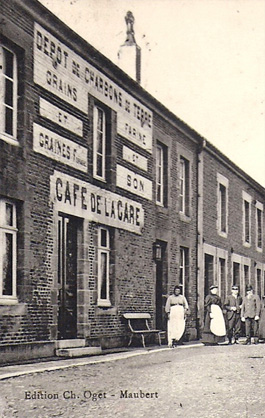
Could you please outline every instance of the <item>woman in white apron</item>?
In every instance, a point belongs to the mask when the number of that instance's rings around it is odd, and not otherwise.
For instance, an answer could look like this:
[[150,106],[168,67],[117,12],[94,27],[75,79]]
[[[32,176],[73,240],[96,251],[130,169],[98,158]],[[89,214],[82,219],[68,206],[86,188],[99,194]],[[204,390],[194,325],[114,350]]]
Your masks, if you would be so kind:
[[181,289],[180,285],[176,285],[174,289],[173,294],[168,297],[166,304],[165,309],[168,319],[168,347],[174,347],[181,338],[185,330],[185,323],[186,315],[189,314],[189,308],[188,303],[185,297],[181,293]]

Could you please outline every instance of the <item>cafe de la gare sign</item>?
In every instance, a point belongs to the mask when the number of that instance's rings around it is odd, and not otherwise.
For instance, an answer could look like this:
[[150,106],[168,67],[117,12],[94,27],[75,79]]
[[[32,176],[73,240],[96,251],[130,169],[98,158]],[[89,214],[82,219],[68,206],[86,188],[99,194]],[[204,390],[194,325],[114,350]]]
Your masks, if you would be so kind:
[[105,190],[83,181],[55,170],[53,175],[50,178],[50,199],[54,209],[68,214],[114,227],[123,229],[134,233],[141,234],[144,223],[144,210],[141,204],[112,192]]
[[136,144],[150,153],[152,153],[152,138],[153,116],[150,110],[131,95],[94,67],[41,26],[35,22],[34,29],[34,82],[81,111],[87,114],[88,110],[88,93],[95,97],[108,106],[117,112],[117,127],[118,133],[130,141]]

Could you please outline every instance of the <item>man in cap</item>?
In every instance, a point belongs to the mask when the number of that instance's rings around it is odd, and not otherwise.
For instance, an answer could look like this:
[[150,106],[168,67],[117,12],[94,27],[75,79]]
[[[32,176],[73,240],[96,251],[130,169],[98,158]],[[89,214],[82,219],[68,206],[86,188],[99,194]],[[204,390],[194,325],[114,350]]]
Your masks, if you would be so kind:
[[231,294],[227,298],[224,306],[227,312],[227,328],[228,344],[232,344],[232,339],[234,334],[235,343],[237,344],[239,343],[238,339],[240,335],[241,329],[241,320],[240,313],[242,305],[242,298],[239,294],[239,288],[237,285],[233,285],[231,289]]
[[242,322],[245,322],[246,328],[246,340],[245,344],[251,344],[251,331],[253,328],[253,335],[255,344],[258,344],[258,333],[260,314],[261,306],[260,299],[258,295],[253,294],[253,289],[251,285],[246,285],[246,295],[243,300],[241,313],[242,317],[241,318]]

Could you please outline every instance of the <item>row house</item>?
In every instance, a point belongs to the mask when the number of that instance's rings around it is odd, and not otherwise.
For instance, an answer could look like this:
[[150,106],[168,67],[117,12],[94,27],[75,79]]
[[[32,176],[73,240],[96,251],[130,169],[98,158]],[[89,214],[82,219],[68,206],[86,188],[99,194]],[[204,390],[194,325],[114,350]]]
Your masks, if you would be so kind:
[[255,291],[261,298],[265,293],[264,213],[265,197],[264,188],[252,179],[224,155],[208,142],[204,141],[203,145],[199,153],[198,164],[198,177],[199,181],[198,198],[198,311],[199,324],[203,324],[203,304],[204,298],[209,292],[209,287],[213,284],[218,284],[219,292],[223,302],[228,294],[230,294],[232,285],[239,285],[241,296],[245,296],[245,286],[250,283]]

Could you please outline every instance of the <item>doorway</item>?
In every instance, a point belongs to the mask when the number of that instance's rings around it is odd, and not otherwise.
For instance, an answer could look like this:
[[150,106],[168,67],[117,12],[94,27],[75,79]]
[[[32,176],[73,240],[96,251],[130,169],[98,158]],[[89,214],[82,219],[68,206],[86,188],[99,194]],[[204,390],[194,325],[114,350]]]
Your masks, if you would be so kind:
[[209,254],[205,254],[204,261],[204,282],[205,286],[204,293],[204,297],[205,297],[209,294],[210,288],[210,286],[214,284],[214,258],[213,256]]
[[155,258],[156,266],[156,329],[166,330],[167,323],[165,313],[165,307],[167,296],[167,259],[166,255],[167,243],[162,241],[156,241],[156,245],[160,246],[161,255],[159,258]]
[[58,287],[59,291],[58,302],[59,309],[58,316],[58,339],[74,339],[77,335],[77,237],[78,223],[76,218],[64,214],[60,214],[58,220]]

